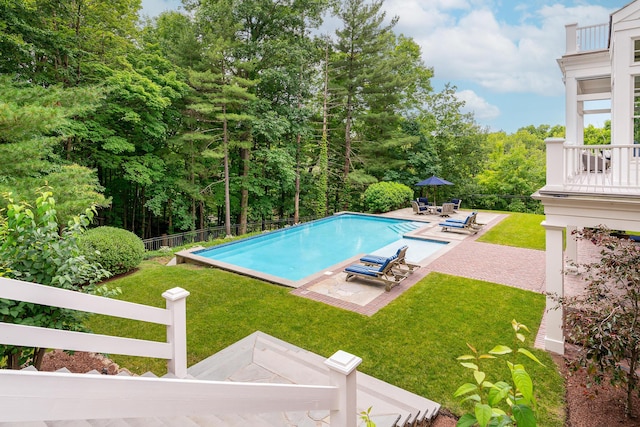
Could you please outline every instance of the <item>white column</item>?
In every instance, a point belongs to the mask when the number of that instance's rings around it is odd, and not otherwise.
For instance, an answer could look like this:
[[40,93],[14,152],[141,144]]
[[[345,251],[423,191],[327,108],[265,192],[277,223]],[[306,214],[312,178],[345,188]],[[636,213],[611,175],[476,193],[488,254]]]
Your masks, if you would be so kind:
[[565,259],[566,263],[565,267],[568,271],[577,272],[577,268],[571,265],[578,261],[577,246],[577,239],[575,234],[574,234],[577,229],[577,226],[567,226],[566,231],[566,238]]
[[330,368],[330,384],[339,387],[339,395],[338,410],[332,410],[330,414],[330,423],[332,427],[356,427],[358,420],[356,391],[357,393],[356,369],[362,361],[362,359],[349,353],[339,350],[324,362]]
[[546,181],[545,190],[563,190],[563,186],[565,174],[564,169],[564,139],[560,138],[547,138],[545,141],[547,154],[546,155],[547,164],[546,171]]
[[573,76],[565,76],[565,136],[568,143],[574,145],[579,144],[583,144],[583,142],[580,138],[580,134],[578,130],[579,113],[578,108],[578,99],[577,94],[578,90],[577,79]]
[[167,342],[172,345],[173,355],[172,359],[168,360],[168,372],[179,378],[185,378],[187,375],[187,352],[186,329],[186,297],[191,293],[181,288],[177,287],[166,291],[162,295],[166,300],[166,308],[171,314],[171,324],[167,326]]
[[[564,294],[564,276],[563,267],[564,263],[563,250],[563,231],[564,227],[548,225],[545,220],[541,223],[546,230],[546,292],[561,298]],[[546,330],[544,344],[546,350],[559,354],[564,354],[564,338],[563,327],[564,321],[563,310],[552,297],[547,296],[546,303]]]
[[[585,117],[584,112],[584,101],[578,100],[576,95],[576,108],[577,114],[576,118],[575,125],[576,132],[574,145],[584,145],[584,130],[585,126],[584,122]],[[576,93],[577,95],[577,85],[576,87]]]
[[577,52],[577,28],[578,24],[575,23],[565,25],[566,37],[566,54],[571,54]]

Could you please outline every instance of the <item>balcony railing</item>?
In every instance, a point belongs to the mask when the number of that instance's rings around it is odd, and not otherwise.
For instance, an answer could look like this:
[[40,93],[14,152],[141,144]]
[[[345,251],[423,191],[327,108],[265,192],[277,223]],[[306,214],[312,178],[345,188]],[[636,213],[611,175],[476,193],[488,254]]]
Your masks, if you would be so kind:
[[640,145],[629,144],[623,145],[574,145],[566,143],[563,139],[552,138],[545,141],[547,146],[547,183],[542,191],[553,192],[564,192],[640,196]]
[[601,50],[608,49],[610,32],[608,23],[605,24],[601,24],[582,27],[578,27],[577,24],[571,24],[566,26],[566,54]]

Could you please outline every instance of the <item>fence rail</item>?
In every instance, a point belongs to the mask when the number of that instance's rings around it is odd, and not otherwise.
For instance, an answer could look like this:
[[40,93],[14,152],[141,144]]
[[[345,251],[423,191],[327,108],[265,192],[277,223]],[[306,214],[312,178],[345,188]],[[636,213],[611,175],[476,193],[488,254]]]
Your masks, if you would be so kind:
[[[187,244],[212,240],[226,237],[226,226],[219,226],[179,233],[144,239],[143,242],[147,251],[159,250],[164,247],[175,247]],[[250,223],[247,224],[247,233],[275,230],[294,225],[295,224],[293,218],[286,218],[288,219],[272,220]],[[240,235],[240,224],[232,224],[231,229],[231,233],[235,235]],[[300,223],[318,219],[315,217],[306,217],[299,220]]]
[[356,392],[357,388],[356,369],[362,359],[340,350],[324,362],[329,370],[329,385],[281,384],[210,381],[187,378],[186,325],[186,298],[190,293],[182,288],[173,288],[163,292],[167,308],[163,309],[21,281],[0,277],[0,298],[54,306],[167,325],[167,342],[141,340],[0,322],[0,345],[10,345],[122,354],[167,359],[169,376],[161,378],[90,375],[0,369],[0,425],[27,422],[42,424],[50,420],[68,420],[87,425],[86,419],[103,420],[100,425],[124,424],[117,419],[171,417],[175,425],[195,425],[189,418],[175,420],[179,417],[213,416],[225,413],[255,413],[330,411],[331,425],[338,427],[355,427],[357,422]]

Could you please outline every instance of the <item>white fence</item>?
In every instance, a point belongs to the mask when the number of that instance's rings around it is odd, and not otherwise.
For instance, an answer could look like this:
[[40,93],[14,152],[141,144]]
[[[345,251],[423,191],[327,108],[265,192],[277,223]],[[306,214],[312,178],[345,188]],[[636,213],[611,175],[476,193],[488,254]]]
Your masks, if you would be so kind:
[[167,309],[162,309],[25,282],[0,277],[0,298],[22,301],[167,325],[167,342],[158,342],[83,333],[4,323],[0,323],[0,344],[39,347],[163,358],[168,360],[168,369],[172,378],[153,378],[0,370],[0,422],[21,422],[55,420],[105,419],[207,415],[219,413],[253,413],[320,410],[331,410],[331,426],[356,427],[357,413],[355,404],[356,384],[356,369],[362,359],[339,350],[325,362],[330,371],[330,386],[307,385],[238,383],[186,379],[186,298],[190,293],[180,288],[174,288],[162,294],[167,301]]

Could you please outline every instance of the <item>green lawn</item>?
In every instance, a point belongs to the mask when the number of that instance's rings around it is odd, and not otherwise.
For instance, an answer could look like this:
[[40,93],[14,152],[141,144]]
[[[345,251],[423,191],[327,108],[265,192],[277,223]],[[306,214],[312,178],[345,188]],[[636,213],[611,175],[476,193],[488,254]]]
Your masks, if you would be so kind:
[[[140,271],[110,282],[124,290],[121,299],[163,307],[162,292],[177,285],[191,292],[187,302],[188,364],[192,365],[257,330],[264,332],[326,357],[341,349],[362,357],[361,371],[436,401],[455,413],[462,413],[459,402],[451,396],[460,384],[471,380],[470,371],[460,366],[455,357],[468,352],[466,342],[485,352],[497,344],[512,345],[513,336],[510,321],[514,318],[530,327],[531,334],[527,342],[532,345],[545,305],[544,295],[485,282],[432,273],[374,316],[368,317],[289,294],[289,289],[219,270],[183,265],[168,268],[151,260],[143,262]],[[524,362],[532,374],[538,395],[541,426],[562,426],[564,386],[552,360],[544,351],[532,350],[545,364],[545,368]],[[165,332],[162,327],[94,316],[89,325],[94,332],[164,341]],[[164,361],[114,356],[116,362],[139,374],[149,370],[162,374],[167,371]],[[504,362],[488,361],[496,366],[488,369],[492,380],[505,379],[509,374]]]
[[509,216],[493,227],[476,240],[480,242],[491,243],[540,250],[545,250],[545,230],[540,224],[545,219],[544,215],[521,213],[509,213]]

